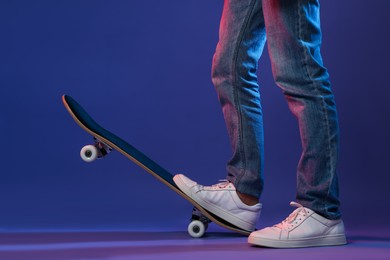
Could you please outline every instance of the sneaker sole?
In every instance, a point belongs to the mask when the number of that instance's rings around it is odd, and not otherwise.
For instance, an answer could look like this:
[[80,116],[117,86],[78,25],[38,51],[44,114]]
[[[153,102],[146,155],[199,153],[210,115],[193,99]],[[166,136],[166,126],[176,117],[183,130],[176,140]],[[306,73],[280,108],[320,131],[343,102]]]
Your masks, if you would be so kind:
[[274,248],[295,248],[308,247],[331,246],[335,246],[348,244],[347,243],[345,235],[334,235],[336,236],[331,236],[311,238],[307,239],[295,240],[275,240],[262,238],[258,238],[253,236],[249,236],[248,243],[257,246],[267,247]]
[[250,232],[254,231],[254,227],[249,223],[234,216],[216,206],[205,201],[201,200],[196,197],[191,196],[191,191],[192,190],[188,189],[187,185],[182,182],[181,178],[174,178],[174,180],[176,184],[180,189],[182,191],[188,196],[202,207],[207,210],[228,222],[233,225],[239,228]]

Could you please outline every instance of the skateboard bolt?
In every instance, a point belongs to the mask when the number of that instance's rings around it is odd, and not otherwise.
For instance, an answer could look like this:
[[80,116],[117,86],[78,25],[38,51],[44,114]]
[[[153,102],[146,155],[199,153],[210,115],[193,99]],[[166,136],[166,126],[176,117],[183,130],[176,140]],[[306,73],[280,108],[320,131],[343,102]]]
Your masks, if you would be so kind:
[[200,230],[199,226],[193,226],[192,230],[193,230],[194,233],[199,233],[200,231]]
[[87,157],[91,157],[92,156],[92,152],[89,150],[88,149],[85,153],[86,158]]

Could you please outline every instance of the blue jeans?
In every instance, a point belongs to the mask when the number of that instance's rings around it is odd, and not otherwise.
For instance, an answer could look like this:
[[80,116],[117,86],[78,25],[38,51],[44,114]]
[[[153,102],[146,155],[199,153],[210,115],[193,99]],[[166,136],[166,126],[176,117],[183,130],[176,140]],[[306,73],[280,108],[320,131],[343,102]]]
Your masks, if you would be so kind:
[[275,81],[282,90],[291,111],[298,121],[302,145],[302,153],[297,170],[297,202],[330,219],[340,219],[337,172],[336,168],[338,153],[339,133],[336,107],[327,70],[324,66],[320,53],[321,35],[318,0],[225,0],[220,26],[220,37],[213,60],[212,77],[222,108],[234,154],[227,165],[228,180],[235,184],[238,191],[260,198],[263,188],[264,145],[262,109],[257,78],[258,61],[267,42]]

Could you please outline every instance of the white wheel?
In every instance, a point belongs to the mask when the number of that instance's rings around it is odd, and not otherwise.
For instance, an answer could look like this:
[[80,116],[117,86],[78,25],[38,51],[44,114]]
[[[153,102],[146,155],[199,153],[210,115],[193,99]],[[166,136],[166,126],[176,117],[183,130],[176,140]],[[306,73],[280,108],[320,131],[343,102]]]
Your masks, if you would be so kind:
[[91,162],[95,160],[98,156],[98,152],[97,148],[93,145],[86,145],[81,149],[80,154],[81,158],[86,162]]
[[199,238],[203,236],[205,232],[206,228],[205,226],[201,221],[197,220],[193,220],[188,226],[188,232],[191,237],[195,238]]

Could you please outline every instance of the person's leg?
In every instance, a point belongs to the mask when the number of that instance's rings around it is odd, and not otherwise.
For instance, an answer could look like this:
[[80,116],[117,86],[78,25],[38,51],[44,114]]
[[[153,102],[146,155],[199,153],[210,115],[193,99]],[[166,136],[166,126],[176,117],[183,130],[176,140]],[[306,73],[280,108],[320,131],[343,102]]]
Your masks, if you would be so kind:
[[336,107],[333,94],[330,85],[328,72],[323,64],[320,52],[321,36],[318,0],[263,0],[263,9],[266,25],[268,44],[275,81],[283,91],[291,111],[298,119],[303,151],[297,170],[297,199],[299,203],[290,204],[297,208],[291,215],[282,222],[272,227],[265,228],[251,233],[248,242],[253,245],[282,248],[317,246],[342,245],[346,243],[344,228],[339,209],[338,188],[336,169],[339,135]]
[[220,101],[233,151],[233,155],[227,166],[228,180],[233,183],[238,191],[256,198],[260,197],[263,187],[263,125],[259,89],[256,73],[259,59],[265,44],[265,29],[261,5],[261,1],[253,0],[225,0],[220,27],[220,37],[213,60],[212,73],[212,79]]
[[319,4],[318,0],[263,0],[263,6],[266,25],[268,43],[274,77],[277,84],[283,91],[291,111],[298,120],[302,145],[302,154],[297,171],[297,202],[303,206],[311,209],[329,219],[340,219],[337,176],[336,168],[338,153],[339,132],[336,106],[329,79],[329,75],[323,64],[320,52],[321,38]]
[[255,0],[225,0],[220,27],[220,37],[213,60],[212,78],[221,104],[233,150],[233,156],[229,162],[227,168],[229,182],[225,182],[211,186],[202,186],[182,175],[176,175],[173,180],[181,190],[203,207],[227,221],[240,228],[251,231],[254,229],[260,213],[261,205],[258,200],[263,188],[263,126],[259,92],[256,73],[258,61],[265,45],[265,28],[261,5],[261,1]]

